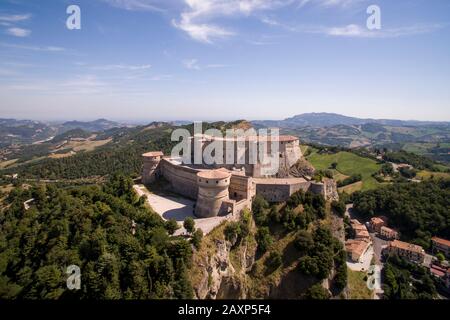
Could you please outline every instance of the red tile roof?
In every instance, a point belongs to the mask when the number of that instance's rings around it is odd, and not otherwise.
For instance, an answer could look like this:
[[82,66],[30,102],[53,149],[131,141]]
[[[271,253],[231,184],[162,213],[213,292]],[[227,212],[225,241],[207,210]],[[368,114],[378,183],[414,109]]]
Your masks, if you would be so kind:
[[407,250],[412,252],[421,253],[424,251],[422,247],[420,246],[405,242],[399,241],[400,240],[395,240],[391,242],[390,241],[390,246],[398,248],[403,250]]
[[431,240],[442,245],[444,245],[450,247],[450,241],[448,240],[436,237],[433,237]]

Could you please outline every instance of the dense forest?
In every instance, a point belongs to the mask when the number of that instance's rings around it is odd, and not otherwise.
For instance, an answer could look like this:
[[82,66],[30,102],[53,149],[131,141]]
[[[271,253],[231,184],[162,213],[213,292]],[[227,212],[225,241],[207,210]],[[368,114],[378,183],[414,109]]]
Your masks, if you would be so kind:
[[[164,298],[192,298],[191,284],[187,279],[186,273],[191,263],[192,245],[182,238],[169,237],[168,226],[159,216],[144,206],[145,199],[137,197],[132,189],[132,180],[120,175],[113,175],[108,183],[102,186],[76,187],[65,189],[59,189],[52,185],[40,185],[27,189],[15,188],[3,202],[4,207],[0,215],[0,298],[7,299],[141,299]],[[69,291],[66,287],[66,268],[71,265],[78,265],[81,270],[81,290]],[[23,202],[32,199],[30,208],[26,211]]]
[[433,236],[439,236],[447,239],[450,238],[450,180],[431,180],[420,183],[395,184],[375,190],[363,192],[358,192],[353,195],[355,210],[366,216],[384,215],[389,218],[389,224],[398,229],[405,240],[411,241],[428,248],[430,244],[430,238]]

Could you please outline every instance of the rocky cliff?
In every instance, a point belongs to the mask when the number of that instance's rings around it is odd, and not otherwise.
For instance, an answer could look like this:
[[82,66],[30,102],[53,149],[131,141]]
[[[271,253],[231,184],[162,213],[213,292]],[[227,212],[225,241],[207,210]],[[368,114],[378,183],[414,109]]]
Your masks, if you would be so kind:
[[251,235],[246,239],[242,240],[240,244],[236,244],[236,241],[226,241],[223,233],[225,224],[215,229],[204,241],[200,250],[194,254],[191,279],[194,287],[195,297],[199,299],[244,299],[248,297],[248,289],[246,273],[251,269],[254,263],[255,259],[256,246],[251,241]]

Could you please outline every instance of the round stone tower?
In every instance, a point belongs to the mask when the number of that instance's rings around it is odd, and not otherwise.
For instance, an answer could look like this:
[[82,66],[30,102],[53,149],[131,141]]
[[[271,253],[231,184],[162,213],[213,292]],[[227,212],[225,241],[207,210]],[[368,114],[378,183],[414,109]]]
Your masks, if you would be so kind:
[[158,152],[149,152],[142,155],[143,159],[142,177],[141,179],[143,184],[149,184],[155,181],[156,178],[158,174],[159,166],[160,161],[163,155],[164,154],[160,151],[156,151]]
[[229,189],[231,173],[223,170],[210,170],[206,171],[202,171],[197,174],[198,194],[195,211],[195,215],[200,218],[207,218],[217,216],[227,209],[222,207],[223,201],[230,199],[229,198]]

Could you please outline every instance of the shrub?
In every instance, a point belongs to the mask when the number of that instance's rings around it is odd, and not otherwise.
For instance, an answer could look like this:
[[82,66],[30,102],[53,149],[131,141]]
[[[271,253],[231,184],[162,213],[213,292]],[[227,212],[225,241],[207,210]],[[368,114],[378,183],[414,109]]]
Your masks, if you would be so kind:
[[183,225],[186,230],[189,234],[193,234],[195,230],[195,222],[193,218],[191,217],[187,217],[184,221]]
[[273,271],[279,268],[282,264],[282,255],[278,252],[272,251],[268,257],[265,262],[266,267]]
[[177,231],[180,227],[177,222],[177,221],[173,219],[169,219],[171,220],[166,221],[165,226],[166,229],[169,234],[172,235]]
[[200,229],[197,229],[194,233],[191,242],[197,250],[200,249],[203,236],[203,231]]
[[262,253],[266,252],[273,242],[273,238],[271,237],[269,229],[266,227],[263,227],[259,228],[256,235],[256,239],[258,246],[258,251],[259,249]]

